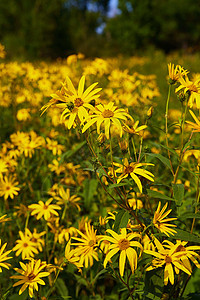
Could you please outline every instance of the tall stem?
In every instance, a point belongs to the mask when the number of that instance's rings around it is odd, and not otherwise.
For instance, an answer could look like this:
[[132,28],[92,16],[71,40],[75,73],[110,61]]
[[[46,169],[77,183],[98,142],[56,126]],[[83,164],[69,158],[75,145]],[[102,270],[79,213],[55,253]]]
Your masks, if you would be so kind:
[[[169,103],[171,91],[171,85],[169,85],[168,94],[166,105],[165,116],[165,134],[166,144],[167,148],[169,148],[168,139],[168,117]],[[171,157],[169,149],[167,149],[169,161],[170,161],[171,171],[174,177],[174,172],[171,160]]]
[[186,114],[187,114],[188,102],[186,102],[185,109],[182,121],[182,127],[181,140],[182,150],[183,148],[184,136],[184,132],[185,120]]
[[[198,205],[200,197],[199,185],[200,179],[200,172],[198,173],[197,186],[196,199],[195,214],[197,213],[198,209]],[[192,234],[194,228],[195,220],[197,219],[193,218],[192,226],[191,227],[191,231],[190,233]]]

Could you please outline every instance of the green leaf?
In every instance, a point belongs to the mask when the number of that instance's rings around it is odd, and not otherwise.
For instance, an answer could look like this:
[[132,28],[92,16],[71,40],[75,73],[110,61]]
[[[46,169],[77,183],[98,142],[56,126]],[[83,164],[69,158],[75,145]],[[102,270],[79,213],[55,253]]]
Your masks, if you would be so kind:
[[149,197],[162,199],[163,200],[171,201],[175,201],[175,199],[169,197],[163,194],[162,194],[159,192],[148,189],[147,188],[147,193]]
[[12,294],[9,298],[9,300],[25,300],[29,299],[28,296],[28,290],[25,290],[27,291],[23,291],[25,292],[20,295],[18,294]]
[[156,295],[151,293],[152,292],[148,292],[144,297],[143,299],[146,300],[160,300],[161,298],[157,296]]
[[112,184],[107,188],[111,189],[117,187],[128,185],[127,183],[118,183],[120,184],[114,183],[116,184]]
[[178,157],[178,155],[176,151],[164,145],[160,144],[154,143],[155,146],[160,146],[165,149],[170,151],[172,153]]
[[[188,148],[189,144],[190,146],[193,141],[191,140],[189,140],[184,146],[183,150],[181,151],[183,151]],[[189,148],[188,150],[190,150]]]
[[69,158],[72,156],[83,147],[86,143],[86,141],[84,141],[76,145],[71,149],[62,154],[60,158],[59,164],[61,164],[63,162],[64,158],[68,159]]
[[129,220],[129,212],[127,211],[122,210],[118,212],[115,218],[114,229],[112,229],[116,232],[119,232],[119,229],[122,228],[126,228]]
[[94,284],[92,283],[96,283],[95,282],[102,274],[107,273],[106,269],[103,269],[99,272],[98,272],[94,279],[93,279],[91,283]]
[[51,174],[50,176],[49,174],[46,178],[45,177],[42,183],[42,190],[43,192],[47,192],[52,186],[53,185],[52,180]]
[[192,242],[200,244],[200,238],[197,236],[193,234],[192,234],[189,232],[179,229],[175,228],[175,229],[177,233],[173,235],[174,240],[175,239],[179,239],[180,240]]
[[156,158],[157,158],[166,166],[171,170],[171,167],[169,159],[165,157],[160,154],[151,153],[147,153],[145,154]]
[[[183,296],[184,296],[184,299],[191,300],[196,300],[200,299],[199,289],[200,275],[200,269],[196,268],[192,274],[184,292]],[[186,294],[187,296],[187,298],[185,298]]]
[[65,284],[64,280],[60,278],[58,278],[55,284],[55,286],[60,296],[62,296],[63,299],[70,299],[71,297],[72,296],[68,296],[68,289],[66,285]]
[[197,178],[198,177],[197,173],[193,172],[189,169],[184,166],[180,165],[180,167],[185,170],[186,170],[193,175],[195,175],[193,176]]
[[172,184],[173,191],[174,195],[174,197],[177,201],[178,203],[176,204],[180,205],[183,200],[184,196],[184,185],[182,184]]
[[145,285],[143,299],[147,300],[150,299],[154,299],[156,300],[161,299],[163,293],[164,283],[164,274],[163,269],[155,269],[157,270],[148,271],[146,272],[145,277]]
[[98,184],[98,181],[96,179],[92,178],[93,179],[85,179],[83,183],[84,189],[83,188],[83,193],[84,203],[86,208],[89,209],[89,208],[91,204],[92,198],[93,200],[94,195],[96,192]]
[[191,212],[187,212],[179,216],[179,219],[183,220],[190,219],[194,219],[192,218],[199,219],[200,219],[200,214],[190,213]]

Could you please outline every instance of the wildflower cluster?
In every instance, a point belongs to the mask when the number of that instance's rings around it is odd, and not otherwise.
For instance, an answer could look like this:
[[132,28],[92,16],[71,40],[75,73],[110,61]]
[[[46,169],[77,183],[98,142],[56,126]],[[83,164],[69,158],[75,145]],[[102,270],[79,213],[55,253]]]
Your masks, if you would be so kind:
[[[200,243],[198,232],[199,206],[200,155],[199,144],[200,121],[197,114],[200,107],[200,78],[198,74],[192,77],[189,72],[179,65],[168,64],[169,91],[166,103],[165,114],[156,113],[158,100],[160,95],[155,75],[144,75],[137,72],[132,72],[127,68],[120,69],[117,59],[96,59],[86,64],[82,54],[70,56],[64,60],[49,64],[43,62],[38,65],[27,63],[0,63],[0,107],[2,111],[2,139],[0,151],[0,196],[2,200],[0,208],[0,250],[1,294],[3,298],[18,294],[33,298],[50,299],[54,297],[69,297],[76,299],[95,297],[106,299],[108,294],[116,298],[119,292],[122,299],[143,299],[167,295],[168,299],[185,296],[187,284],[195,269],[200,267],[199,257]],[[171,109],[172,101],[171,91],[175,85],[174,96],[182,111]],[[133,66],[146,64],[146,59],[130,58],[129,63]],[[8,115],[12,116],[8,127],[3,126]],[[155,292],[155,285],[159,285],[159,292]],[[3,59],[3,50],[0,46],[0,54]],[[159,276],[159,283],[155,277],[156,271]],[[117,290],[112,288],[117,283]]]

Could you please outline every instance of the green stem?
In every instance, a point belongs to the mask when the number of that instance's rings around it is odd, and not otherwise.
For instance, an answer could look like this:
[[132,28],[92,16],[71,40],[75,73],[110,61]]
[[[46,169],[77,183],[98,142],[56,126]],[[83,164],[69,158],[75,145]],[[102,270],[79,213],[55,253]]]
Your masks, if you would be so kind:
[[[98,173],[96,173],[97,178],[104,190],[119,206],[124,209],[127,210],[126,206],[123,205],[114,198],[107,190],[104,185],[101,181],[99,177]],[[117,192],[116,189],[115,187],[115,191]],[[123,201],[122,197],[121,200]]]
[[[144,130],[141,137],[140,144],[139,153],[137,162],[139,163],[141,155],[143,143],[144,134]],[[146,119],[145,125],[147,125],[147,121]]]
[[114,168],[113,157],[113,151],[112,146],[111,133],[110,135],[110,148],[111,162],[112,167],[114,176],[114,180],[116,184],[116,177]]
[[64,220],[67,208],[67,204],[65,204],[63,212],[61,219],[63,221]]
[[182,149],[183,149],[184,135],[184,129],[185,123],[186,113],[187,115],[188,102],[186,102],[185,109],[182,121],[182,128],[181,139]]
[[25,225],[25,231],[28,226],[29,219],[30,215],[30,211],[29,213],[28,211],[26,220]]
[[[196,214],[198,210],[198,206],[197,208],[199,202],[200,196],[199,186],[200,178],[200,171],[198,175],[197,185],[196,200],[195,214]],[[193,231],[196,218],[193,218],[193,220],[190,233],[192,234]]]
[[46,296],[46,298],[47,300],[49,296],[50,296],[54,289],[54,286],[57,280],[58,276],[60,273],[62,267],[65,262],[63,262],[60,266],[55,278],[53,282],[53,284],[51,288],[49,290]]
[[133,149],[134,151],[135,159],[136,163],[138,159],[137,160],[137,155],[135,146],[134,139],[135,138],[131,137]]
[[[165,132],[166,146],[169,148],[168,137],[168,119],[169,103],[171,91],[171,85],[169,85],[168,94],[166,105],[165,116]],[[171,160],[170,150],[168,149],[167,149],[169,161],[170,161],[171,171],[174,177],[174,173],[173,166]]]
[[49,264],[49,253],[48,238],[48,228],[47,221],[45,225],[46,237],[46,248],[45,246],[46,250],[46,259],[48,262]]

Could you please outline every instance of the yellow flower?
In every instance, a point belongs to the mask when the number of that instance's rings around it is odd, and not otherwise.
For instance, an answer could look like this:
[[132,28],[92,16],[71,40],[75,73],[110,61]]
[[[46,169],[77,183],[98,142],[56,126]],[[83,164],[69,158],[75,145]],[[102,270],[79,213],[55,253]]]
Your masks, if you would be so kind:
[[189,111],[190,113],[194,120],[195,120],[196,124],[192,122],[188,121],[186,121],[187,125],[188,123],[189,125],[193,130],[193,132],[200,132],[200,122],[193,112],[190,110]]
[[195,80],[194,82],[189,80],[189,79],[186,75],[185,79],[182,77],[179,78],[180,85],[177,89],[176,87],[176,93],[182,89],[184,89],[184,94],[189,93],[189,99],[188,104],[191,108],[193,105],[194,101],[196,101],[197,109],[200,109],[200,85],[199,83],[200,79]]
[[46,147],[47,149],[52,151],[53,155],[61,155],[63,150],[66,148],[62,145],[61,144],[60,146],[56,140],[52,140],[47,137],[46,140],[47,142]]
[[77,62],[77,55],[75,54],[71,54],[73,55],[69,55],[67,58],[67,64],[70,65]]
[[19,256],[21,252],[22,253],[22,257],[23,261],[25,258],[33,257],[35,255],[33,254],[38,254],[38,250],[36,248],[37,244],[30,240],[30,235],[28,235],[28,231],[26,227],[25,234],[21,231],[19,231],[20,239],[16,241],[17,245],[13,248],[13,251],[16,251],[16,256]]
[[[180,252],[180,259],[182,264],[192,273],[192,268],[189,259],[195,264],[197,268],[200,268],[200,264],[199,263],[196,259],[195,257],[199,258],[199,254],[193,251],[196,250],[200,251],[200,246],[190,246],[186,247],[186,246],[188,242],[177,240],[175,245],[171,242],[167,240],[166,240],[162,243],[168,244],[164,246],[170,249],[175,246],[176,246],[175,252]],[[183,257],[182,252],[185,252],[185,254]]]
[[7,214],[6,214],[0,217],[0,223],[5,223],[3,222],[11,221],[11,219],[10,218],[6,218]]
[[65,171],[65,167],[58,162],[60,161],[55,159],[51,162],[53,163],[48,165],[48,166],[53,173],[54,171],[57,175],[61,175],[59,174],[62,173]]
[[70,129],[76,121],[77,116],[82,123],[84,118],[88,116],[87,108],[91,109],[93,106],[89,102],[98,98],[101,95],[96,95],[102,88],[93,89],[99,83],[95,83],[90,86],[84,91],[85,80],[85,76],[81,77],[78,87],[78,92],[75,88],[69,77],[67,76],[65,81],[61,90],[55,94],[51,95],[53,99],[52,99],[45,105],[41,109],[45,111],[49,107],[55,104],[59,103],[59,107],[64,108],[64,110],[61,116],[61,120],[65,120],[69,116],[68,129]]
[[75,251],[74,255],[80,257],[80,263],[85,265],[86,269],[89,265],[92,266],[93,264],[93,258],[98,261],[98,254],[96,250],[96,248],[98,245],[97,243],[99,238],[96,234],[96,230],[94,230],[93,226],[90,225],[90,222],[86,223],[85,224],[85,234],[81,232],[81,231],[77,229],[77,232],[80,234],[82,238],[74,237],[71,238],[79,242],[76,243],[72,243],[73,246],[78,246],[75,250]]
[[109,139],[110,131],[111,124],[115,125],[118,129],[120,133],[120,136],[122,136],[122,125],[119,120],[124,120],[125,122],[128,118],[132,119],[132,118],[123,108],[119,109],[116,105],[115,107],[113,102],[111,102],[107,104],[100,104],[95,107],[96,108],[92,107],[91,111],[92,110],[93,114],[88,116],[88,118],[83,122],[87,122],[86,123],[83,128],[82,133],[83,133],[96,122],[97,124],[97,133],[100,134],[100,127],[103,122],[105,129],[105,135],[107,139]]
[[44,219],[47,220],[51,217],[52,214],[57,216],[59,215],[57,211],[55,210],[60,210],[61,208],[60,206],[53,204],[49,204],[54,200],[52,199],[48,199],[44,204],[44,202],[40,200],[38,203],[39,204],[32,204],[28,206],[31,210],[32,209],[31,215],[37,215],[36,219],[38,220],[44,216]]
[[29,141],[29,137],[27,133],[23,132],[21,132],[17,131],[17,132],[12,134],[11,136],[10,134],[10,139],[13,144],[18,147],[19,146],[24,145],[22,144],[27,144]]
[[58,235],[58,240],[60,244],[64,243],[65,242],[64,239],[64,237],[66,241],[69,241],[70,237],[73,236],[77,236],[77,229],[74,227],[68,227],[70,228],[65,228],[61,230],[61,231]]
[[2,174],[6,172],[7,172],[7,166],[6,162],[2,159],[0,159],[0,178],[2,178]]
[[13,287],[24,284],[23,285],[19,291],[19,295],[20,295],[25,291],[28,286],[29,290],[29,295],[32,299],[34,288],[37,292],[38,290],[38,284],[45,285],[45,282],[40,278],[43,277],[49,276],[50,272],[43,272],[43,270],[46,266],[46,264],[42,264],[40,259],[36,260],[32,259],[29,263],[25,264],[21,261],[20,264],[22,269],[16,268],[13,269],[17,272],[21,274],[20,275],[16,275],[9,277],[15,279],[19,279],[19,281],[13,284]]
[[184,154],[183,160],[185,161],[189,161],[190,158],[195,159],[198,161],[200,160],[200,150],[193,149],[191,150],[187,150]]
[[78,203],[76,202],[80,201],[81,198],[76,196],[77,195],[74,195],[70,196],[70,189],[66,189],[66,192],[63,187],[64,186],[60,186],[58,191],[59,195],[60,196],[55,196],[54,198],[58,201],[57,204],[59,205],[63,205],[61,204],[72,206],[76,208],[80,211],[80,207]]
[[151,250],[155,251],[155,247],[153,241],[155,238],[156,237],[151,236],[151,240],[150,237],[146,234],[145,234],[142,240],[143,248],[145,250]]
[[169,78],[169,82],[170,84],[174,84],[178,81],[180,77],[188,74],[189,73],[188,71],[183,69],[184,68],[179,65],[176,65],[176,67],[173,66],[175,65],[170,63],[168,64]]
[[1,59],[5,58],[6,55],[5,48],[0,42],[0,58],[3,58]]
[[[178,274],[180,269],[189,275],[191,275],[191,272],[184,265],[181,261],[180,259],[181,255],[184,258],[186,254],[186,251],[178,251],[177,253],[177,245],[171,245],[170,249],[164,248],[162,244],[161,244],[156,238],[154,242],[155,242],[158,252],[156,251],[148,250],[144,250],[145,253],[152,255],[156,257],[152,262],[152,266],[148,267],[145,271],[150,271],[156,268],[159,268],[165,266],[164,271],[164,284],[167,285],[169,281],[173,286],[174,282],[174,271],[175,269],[176,274]],[[173,270],[173,266],[174,266],[174,270]]]
[[113,164],[119,168],[114,172],[118,173],[122,173],[117,179],[117,183],[119,183],[122,179],[126,178],[130,175],[135,182],[139,189],[140,193],[142,193],[142,185],[138,175],[144,177],[149,180],[153,182],[155,180],[153,179],[154,175],[152,173],[144,169],[141,169],[142,166],[146,166],[151,165],[151,166],[154,164],[148,163],[143,163],[131,162],[130,165],[127,158],[125,158],[122,160],[123,164],[115,163]]
[[129,193],[131,194],[133,198],[128,199],[128,202],[131,208],[132,206],[133,210],[139,209],[143,208],[143,204],[141,200],[139,199],[137,199],[137,197],[136,193],[132,192],[134,193]]
[[166,223],[177,219],[178,218],[169,218],[165,219],[169,214],[172,210],[172,209],[169,210],[165,212],[165,211],[167,207],[168,203],[165,204],[161,211],[160,210],[161,206],[161,202],[159,202],[157,209],[154,215],[153,222],[154,226],[161,232],[167,234],[165,235],[169,236],[169,234],[175,235],[173,234],[177,232],[173,229],[169,227],[176,227],[176,225],[172,224],[171,224]]
[[15,210],[16,211],[12,214],[16,217],[16,216],[18,217],[23,216],[23,218],[26,218],[28,215],[30,211],[30,209],[27,209],[29,208],[24,205],[25,204],[20,203],[19,206],[14,206]]
[[31,232],[27,227],[26,231],[27,229],[27,235],[34,244],[35,242],[35,246],[41,253],[43,249],[42,250],[42,246],[44,246],[45,242],[44,243],[44,239],[41,238],[45,233],[46,235],[46,231],[40,232],[42,233],[37,233],[37,229],[35,227],[33,233],[31,233]]
[[74,249],[70,250],[71,242],[72,241],[69,241],[66,246],[65,251],[65,257],[67,261],[73,264],[79,269],[84,266],[80,263],[80,258],[78,256],[74,256],[75,252],[75,250]]
[[31,110],[29,109],[23,108],[25,109],[21,109],[17,111],[17,120],[22,121],[26,121],[31,118],[29,111]]
[[104,252],[102,253],[108,254],[109,250],[110,242],[106,240],[103,240],[100,245],[100,249]]
[[[11,250],[7,251],[3,253],[3,252],[6,247],[7,243],[5,243],[0,249],[0,272],[2,272],[2,267],[9,269],[10,265],[11,264],[4,262],[7,260],[13,258],[11,257],[6,256],[13,250]],[[0,247],[1,245],[1,238],[0,240]]]
[[146,127],[147,129],[147,125],[143,125],[138,127],[139,123],[139,121],[138,119],[135,123],[134,121],[134,119],[131,125],[131,127],[126,124],[123,125],[123,130],[131,134],[139,135],[139,132],[145,129]]
[[35,149],[36,149],[40,148],[43,144],[44,146],[44,141],[43,137],[39,136],[33,131],[31,131],[28,136],[28,139],[25,139],[23,143],[23,144],[18,145],[18,147],[19,151],[25,155],[25,157],[29,157],[32,158],[33,153],[34,155]]
[[21,189],[18,187],[17,188],[18,182],[15,181],[15,178],[10,176],[10,177],[5,176],[5,177],[0,179],[0,196],[4,196],[4,199],[7,200],[9,196],[12,200],[14,197],[14,195],[18,195],[18,191]]
[[135,233],[131,233],[127,234],[126,229],[127,228],[122,228],[121,230],[121,234],[118,234],[114,231],[109,229],[106,231],[112,235],[113,236],[105,236],[101,238],[101,240],[105,240],[110,242],[111,244],[109,245],[108,252],[104,261],[104,267],[105,269],[108,262],[118,251],[120,251],[119,262],[119,267],[120,275],[123,276],[125,267],[126,257],[128,258],[129,263],[131,267],[132,273],[134,273],[134,272],[137,267],[137,253],[135,249],[132,247],[137,247],[141,249],[142,249],[142,245],[137,241],[132,241],[132,238],[133,239],[140,236],[139,234]]

